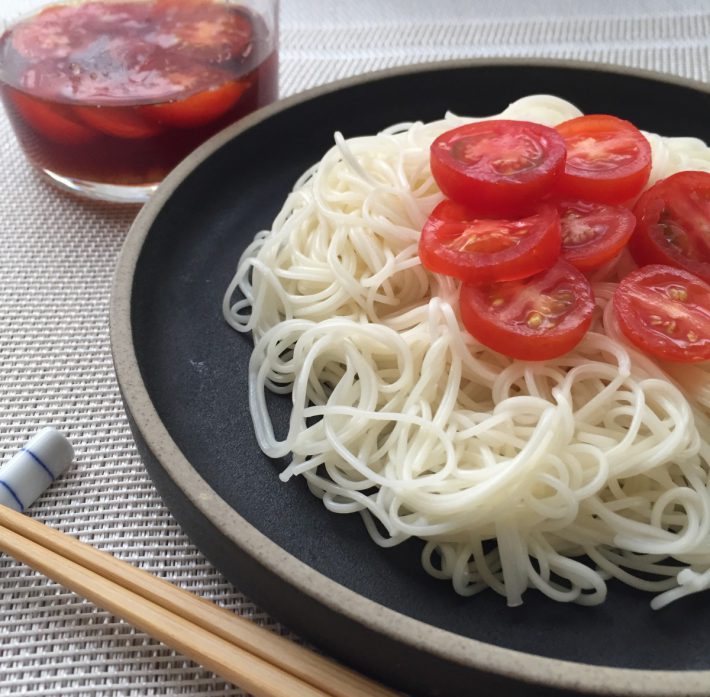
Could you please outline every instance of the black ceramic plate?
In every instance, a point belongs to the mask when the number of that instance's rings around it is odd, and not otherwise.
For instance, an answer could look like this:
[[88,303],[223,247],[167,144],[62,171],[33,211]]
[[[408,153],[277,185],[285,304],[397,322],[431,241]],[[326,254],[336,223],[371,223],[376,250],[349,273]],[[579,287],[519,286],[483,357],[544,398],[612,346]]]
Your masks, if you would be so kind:
[[[215,137],[175,170],[140,214],[127,241],[118,269],[112,306],[112,339],[118,378],[139,449],[165,501],[193,540],[228,578],[272,614],[333,655],[395,687],[420,695],[545,695],[577,692],[634,695],[710,695],[710,595],[691,597],[661,612],[650,611],[648,595],[612,584],[607,602],[596,609],[557,604],[530,590],[523,608],[510,609],[491,590],[467,600],[456,595],[447,583],[432,579],[420,568],[418,541],[385,551],[370,542],[359,517],[329,514],[300,481],[282,484],[276,476],[284,464],[264,458],[255,443],[246,400],[250,340],[229,329],[221,317],[221,299],[242,250],[257,230],[269,225],[298,175],[326,152],[337,129],[347,137],[371,133],[397,121],[440,118],[446,110],[474,114],[496,113],[524,94],[547,92],[569,99],[585,112],[610,113],[629,119],[641,128],[669,135],[693,135],[710,141],[710,92],[705,87],[660,76],[577,64],[498,62],[450,63],[391,71],[333,85],[281,102]],[[283,425],[289,414],[288,399],[273,399],[275,420]]]

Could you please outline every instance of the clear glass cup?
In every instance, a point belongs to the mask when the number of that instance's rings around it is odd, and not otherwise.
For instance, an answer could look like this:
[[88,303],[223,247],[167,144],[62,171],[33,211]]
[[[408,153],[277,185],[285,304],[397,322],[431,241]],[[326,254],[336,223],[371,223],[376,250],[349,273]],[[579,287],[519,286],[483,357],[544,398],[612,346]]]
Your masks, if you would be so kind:
[[3,103],[20,143],[31,162],[56,185],[90,198],[126,202],[144,202],[165,175],[199,144],[234,121],[277,98],[278,87],[278,0],[0,0],[0,87]]

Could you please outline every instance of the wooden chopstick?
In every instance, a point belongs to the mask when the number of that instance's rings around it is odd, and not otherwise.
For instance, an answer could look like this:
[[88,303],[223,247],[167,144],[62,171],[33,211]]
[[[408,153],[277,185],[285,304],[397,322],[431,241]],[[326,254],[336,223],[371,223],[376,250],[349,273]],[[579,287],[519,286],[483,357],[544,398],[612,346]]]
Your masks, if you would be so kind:
[[394,697],[395,693],[355,672],[254,624],[193,594],[17,512],[0,505],[0,549],[112,613],[258,697]]

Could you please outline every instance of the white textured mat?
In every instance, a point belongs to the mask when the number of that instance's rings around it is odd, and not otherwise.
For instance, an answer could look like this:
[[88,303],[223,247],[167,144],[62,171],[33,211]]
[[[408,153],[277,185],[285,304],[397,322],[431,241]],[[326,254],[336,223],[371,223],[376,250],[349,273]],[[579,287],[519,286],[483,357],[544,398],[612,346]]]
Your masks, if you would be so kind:
[[[276,631],[284,631],[222,578],[193,547],[162,504],[135,451],[114,378],[109,346],[108,307],[112,275],[119,250],[136,210],[78,201],[53,189],[34,174],[20,152],[4,114],[0,110],[0,458],[7,458],[36,430],[50,423],[66,433],[78,451],[75,466],[33,507],[32,515],[222,604]],[[282,0],[282,96],[345,76],[396,65],[470,56],[549,56],[599,61],[649,68],[707,81],[710,77],[710,9],[707,0],[688,2],[655,0],[575,2],[571,0],[438,0],[434,3],[411,0]],[[238,690],[14,561],[0,557],[0,695],[109,697],[155,695],[242,695]],[[2,7],[27,8],[27,0],[0,0]]]

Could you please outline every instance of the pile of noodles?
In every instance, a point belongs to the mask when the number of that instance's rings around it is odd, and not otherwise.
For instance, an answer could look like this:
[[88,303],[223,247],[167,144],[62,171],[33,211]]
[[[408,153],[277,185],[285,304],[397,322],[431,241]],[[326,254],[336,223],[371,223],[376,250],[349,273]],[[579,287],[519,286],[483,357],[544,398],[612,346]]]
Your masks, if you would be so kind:
[[[554,600],[593,605],[604,601],[609,577],[657,594],[651,604],[658,608],[685,594],[710,587],[710,370],[708,365],[660,365],[630,346],[620,335],[610,305],[616,279],[634,265],[626,256],[592,279],[598,307],[592,328],[574,352],[541,363],[512,360],[483,346],[463,330],[458,315],[458,281],[425,271],[418,260],[417,245],[423,223],[442,196],[429,172],[429,145],[440,133],[475,119],[450,116],[432,123],[401,123],[373,136],[347,139],[336,133],[335,146],[297,182],[271,229],[258,234],[243,256],[224,300],[224,315],[235,330],[252,333],[255,345],[250,364],[250,406],[260,448],[270,457],[293,457],[281,479],[302,476],[331,512],[360,514],[375,543],[391,547],[413,536],[425,541],[421,561],[428,574],[450,580],[457,593],[469,596],[489,587],[517,606],[525,590],[534,587]],[[654,151],[651,183],[681,169],[710,170],[710,150],[700,140],[646,134]],[[542,94],[518,100],[499,116],[553,125],[581,114],[571,103]],[[265,401],[265,391],[292,394],[292,410],[287,437],[276,439]]]

